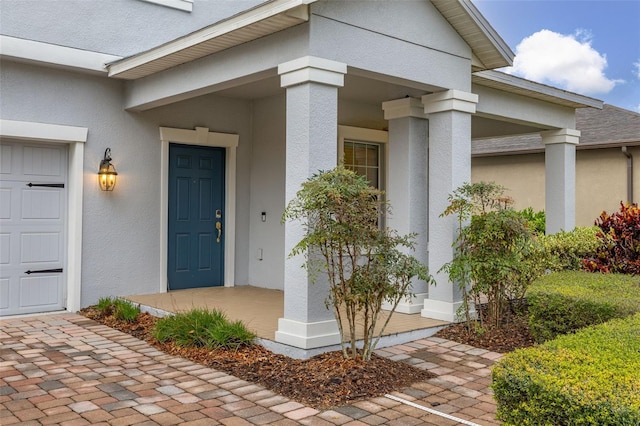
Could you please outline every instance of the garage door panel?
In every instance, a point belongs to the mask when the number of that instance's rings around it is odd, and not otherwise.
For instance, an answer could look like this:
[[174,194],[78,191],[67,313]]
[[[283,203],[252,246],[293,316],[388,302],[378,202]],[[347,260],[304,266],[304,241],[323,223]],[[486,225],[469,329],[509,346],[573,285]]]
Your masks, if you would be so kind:
[[31,146],[25,146],[23,153],[23,175],[33,177],[42,176],[56,176],[63,177],[63,171],[62,152],[60,148],[37,147]]
[[12,151],[12,145],[2,145],[0,148],[0,174],[6,175],[10,175],[12,172],[12,164],[13,160]]
[[0,265],[8,265],[10,262],[10,252],[11,234],[7,233],[0,233]]
[[9,278],[0,278],[0,310],[4,309],[8,309],[9,305]]
[[58,189],[51,190],[41,189],[22,189],[22,219],[61,219],[62,211],[62,198],[63,192]]
[[32,233],[21,233],[21,253],[20,260],[22,264],[28,264],[48,262],[59,263],[62,261],[60,254],[61,244],[61,235],[55,232],[43,233]]
[[39,306],[58,305],[61,292],[61,282],[60,275],[53,274],[34,277],[23,277],[20,281],[20,308],[26,308]]
[[[43,145],[25,142],[3,142],[0,147],[0,315],[8,315],[44,312],[63,309],[65,305],[66,267],[66,190],[65,186],[57,187],[28,186],[29,182],[35,184],[66,184],[67,148],[63,145]],[[62,272],[51,272],[58,269]]]
[[0,188],[0,220],[8,220],[11,218],[12,194],[12,190],[9,188]]

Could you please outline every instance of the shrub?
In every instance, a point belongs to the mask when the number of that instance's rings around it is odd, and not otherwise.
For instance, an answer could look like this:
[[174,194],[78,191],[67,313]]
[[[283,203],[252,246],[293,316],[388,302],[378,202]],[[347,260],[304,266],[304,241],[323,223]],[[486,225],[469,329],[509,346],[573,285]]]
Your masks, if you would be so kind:
[[546,230],[546,215],[544,211],[540,211],[536,212],[530,207],[524,209],[517,212],[520,216],[525,218],[529,224],[531,230],[538,235],[544,235]]
[[595,223],[600,229],[598,236],[601,241],[601,246],[594,255],[584,260],[584,268],[593,272],[613,272],[631,274],[640,274],[640,209],[636,204],[626,205],[622,203],[619,211],[610,215],[603,211]]
[[540,235],[539,239],[547,255],[547,269],[552,271],[575,270],[580,270],[583,266],[583,259],[594,255],[600,246],[601,242],[597,235],[599,228],[595,227],[578,227],[569,232],[562,231],[552,235]]
[[624,317],[640,311],[640,280],[631,276],[616,274],[607,275],[576,271],[570,272],[554,273],[543,277],[534,282],[528,289],[527,298],[529,305],[529,323],[532,335],[539,343],[587,326],[599,324],[614,318]]
[[154,336],[159,342],[173,341],[177,346],[188,347],[225,348],[235,349],[244,346],[250,346],[256,337],[255,333],[249,331],[241,321],[231,322],[223,312],[216,310],[194,309],[189,311],[160,319],[155,323]]
[[[327,308],[332,307],[341,337],[341,348],[345,358],[355,358],[359,356],[356,338],[356,328],[362,331],[362,359],[369,360],[378,342],[399,302],[411,295],[411,285],[413,278],[431,282],[427,268],[408,253],[414,249],[414,234],[402,236],[393,230],[379,226],[379,217],[389,212],[389,205],[384,200],[382,192],[368,185],[367,179],[339,165],[333,170],[317,173],[306,182],[287,206],[282,219],[299,221],[305,229],[305,235],[292,250],[291,255],[302,255],[306,258],[305,266],[314,279],[318,272],[326,274],[329,286],[329,294],[325,303]],[[389,315],[382,324],[378,323],[384,302],[388,302],[391,307]],[[344,330],[343,319],[348,328]]]
[[[480,182],[472,184],[466,184],[455,190],[449,197],[449,205],[442,215],[456,215],[458,222],[458,236],[454,244],[454,253],[453,260],[442,267],[451,281],[458,284],[463,295],[463,307],[468,326],[471,324],[470,304],[477,306],[486,300],[486,320],[490,325],[501,326],[510,300],[522,298],[529,283],[543,273],[543,253],[532,233],[525,218],[509,207],[511,200],[502,196],[504,188],[493,183]],[[480,322],[484,321],[483,315],[479,315]]]
[[540,346],[518,350],[507,355],[495,365],[492,371],[493,388],[497,404],[497,417],[508,425],[592,425],[605,426],[640,425],[640,313],[624,319],[618,319],[569,335],[561,336]]
[[141,312],[139,306],[127,300],[110,297],[106,297],[104,298],[100,298],[96,306],[97,309],[105,316],[113,315],[116,319],[129,322],[133,322]]

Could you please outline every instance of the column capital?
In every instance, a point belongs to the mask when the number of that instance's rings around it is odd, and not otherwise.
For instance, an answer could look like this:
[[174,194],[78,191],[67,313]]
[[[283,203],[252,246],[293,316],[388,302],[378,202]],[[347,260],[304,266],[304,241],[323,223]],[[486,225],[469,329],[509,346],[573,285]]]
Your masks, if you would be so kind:
[[582,133],[578,130],[565,128],[563,129],[544,131],[540,133],[544,145],[559,144],[571,144],[575,145],[579,144],[579,139]]
[[388,101],[382,103],[382,108],[384,112],[384,116],[385,120],[390,120],[407,117],[426,118],[424,111],[424,107],[420,99],[408,97],[404,98]]
[[285,88],[305,83],[312,82],[338,87],[344,86],[344,76],[347,72],[347,65],[342,63],[322,58],[311,56],[306,56],[287,62],[283,63],[278,66],[278,73],[281,78],[281,87]]
[[438,92],[422,96],[422,102],[424,105],[424,113],[429,114],[448,111],[455,111],[464,112],[472,114],[476,113],[476,105],[478,101],[478,95],[476,94],[453,89],[445,91]]

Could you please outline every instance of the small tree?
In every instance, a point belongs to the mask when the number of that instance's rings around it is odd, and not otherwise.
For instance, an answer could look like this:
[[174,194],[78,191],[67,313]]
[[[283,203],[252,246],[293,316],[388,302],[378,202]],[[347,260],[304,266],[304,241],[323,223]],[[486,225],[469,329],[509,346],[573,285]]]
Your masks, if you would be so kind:
[[[426,267],[406,252],[413,250],[415,234],[400,236],[395,231],[379,227],[379,219],[390,210],[383,198],[383,192],[369,186],[365,178],[341,166],[332,170],[319,173],[311,177],[288,205],[283,215],[283,220],[301,220],[307,234],[293,249],[291,255],[304,255],[306,259],[305,266],[312,275],[322,272],[328,275],[329,295],[325,303],[327,308],[332,307],[340,332],[342,350],[345,358],[358,356],[356,341],[357,326],[360,322],[363,338],[362,359],[369,360],[371,355],[399,302],[410,295],[411,281],[415,278],[431,281]],[[391,311],[383,324],[378,323],[384,300],[392,305]],[[345,330],[343,320],[349,329]]]
[[444,265],[442,269],[447,272],[451,281],[457,283],[462,290],[464,315],[468,325],[471,324],[471,303],[478,307],[485,301],[487,306],[486,317],[478,316],[482,324],[485,319],[490,325],[500,326],[510,300],[523,298],[528,284],[544,272],[544,253],[528,226],[526,219],[511,208],[511,199],[503,196],[504,188],[493,183],[480,182],[473,184],[466,184],[455,190],[449,197],[450,204],[442,215],[456,214],[458,221],[458,235],[454,245],[454,256],[452,261]]

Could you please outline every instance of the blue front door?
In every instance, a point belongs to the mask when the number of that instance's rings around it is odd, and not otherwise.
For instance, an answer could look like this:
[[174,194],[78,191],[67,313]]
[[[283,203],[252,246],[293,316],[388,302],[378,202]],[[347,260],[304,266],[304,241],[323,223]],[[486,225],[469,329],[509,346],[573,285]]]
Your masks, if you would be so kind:
[[201,287],[220,286],[224,284],[224,203],[225,149],[217,148],[169,144],[168,235],[168,285],[170,290]]

